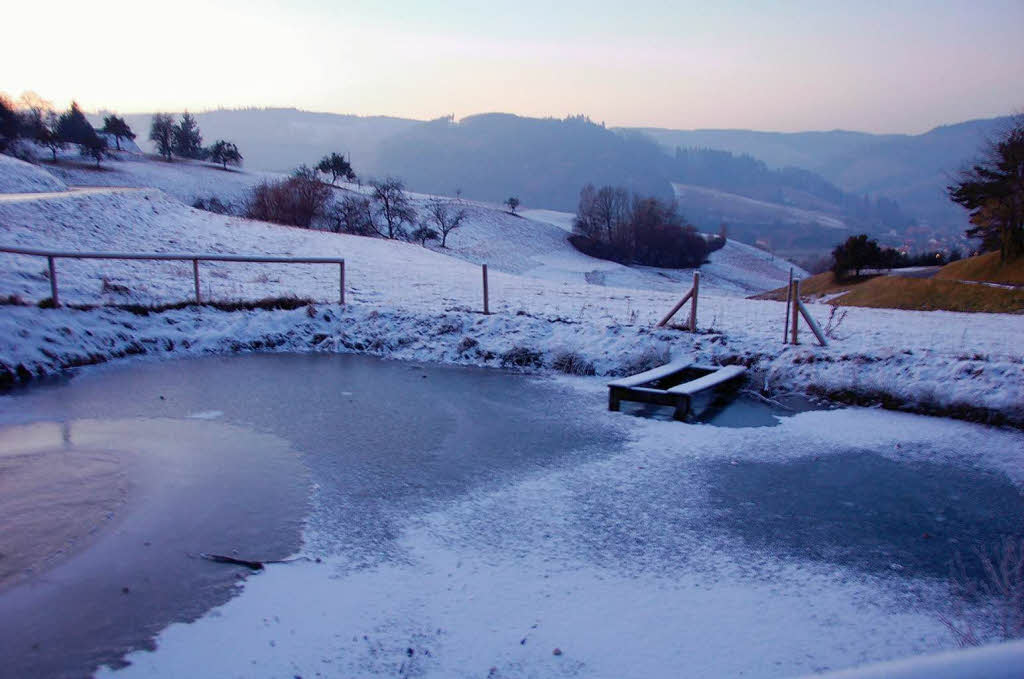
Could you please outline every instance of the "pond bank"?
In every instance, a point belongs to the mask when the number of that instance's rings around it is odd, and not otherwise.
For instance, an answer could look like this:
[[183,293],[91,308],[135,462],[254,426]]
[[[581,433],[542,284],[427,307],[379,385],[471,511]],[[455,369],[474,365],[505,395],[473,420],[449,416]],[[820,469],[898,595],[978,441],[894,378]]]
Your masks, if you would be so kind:
[[11,386],[77,367],[135,355],[191,356],[263,351],[364,353],[381,357],[548,372],[560,368],[607,376],[626,374],[667,361],[670,356],[692,355],[707,363],[741,363],[751,368],[751,387],[769,396],[795,391],[846,403],[938,415],[998,425],[1024,426],[1024,356],[988,352],[983,345],[959,352],[884,347],[806,346],[790,347],[766,338],[706,331],[694,334],[675,329],[530,315],[486,315],[456,310],[436,314],[378,310],[363,306],[318,305],[295,310],[227,312],[201,306],[142,315],[106,307],[85,311],[7,306],[0,315],[0,386]]

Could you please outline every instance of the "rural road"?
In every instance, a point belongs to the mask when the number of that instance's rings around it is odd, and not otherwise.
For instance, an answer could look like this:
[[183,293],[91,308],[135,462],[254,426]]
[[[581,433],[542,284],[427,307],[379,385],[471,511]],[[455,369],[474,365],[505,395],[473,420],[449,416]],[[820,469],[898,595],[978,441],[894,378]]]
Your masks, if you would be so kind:
[[890,275],[901,277],[926,279],[931,278],[943,267],[939,266],[923,266],[921,267],[911,267],[900,269],[895,269],[891,270]]

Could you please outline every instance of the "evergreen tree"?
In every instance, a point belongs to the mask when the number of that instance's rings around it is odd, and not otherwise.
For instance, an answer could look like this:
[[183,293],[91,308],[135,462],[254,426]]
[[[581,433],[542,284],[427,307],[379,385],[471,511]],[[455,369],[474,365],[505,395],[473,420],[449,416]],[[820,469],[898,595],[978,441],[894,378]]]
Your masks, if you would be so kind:
[[21,129],[21,125],[19,119],[12,103],[4,96],[0,94],[0,152],[5,151],[13,145],[20,135]]
[[186,111],[181,117],[179,123],[172,128],[172,148],[174,153],[180,157],[194,159],[199,159],[203,157],[202,138],[198,124],[193,116]]
[[120,142],[121,137],[130,140],[135,139],[136,135],[124,119],[115,115],[111,115],[104,118],[104,123],[103,132],[114,137],[117,150],[121,151]]
[[974,225],[965,233],[970,237],[981,238],[983,250],[1000,250],[1001,261],[1005,262],[1024,255],[1024,116],[1016,120],[1013,128],[1000,139],[992,144],[983,160],[961,174],[958,184],[947,187],[951,199],[970,211],[970,222]]
[[61,140],[72,143],[81,144],[91,144],[97,136],[95,130],[82,112],[77,103],[73,101],[70,108],[58,117],[56,131]]
[[161,155],[169,162],[172,158],[172,153],[174,149],[174,137],[173,133],[174,127],[173,119],[170,114],[162,113],[155,113],[152,118],[151,127],[149,135],[149,139],[155,143],[159,154]]

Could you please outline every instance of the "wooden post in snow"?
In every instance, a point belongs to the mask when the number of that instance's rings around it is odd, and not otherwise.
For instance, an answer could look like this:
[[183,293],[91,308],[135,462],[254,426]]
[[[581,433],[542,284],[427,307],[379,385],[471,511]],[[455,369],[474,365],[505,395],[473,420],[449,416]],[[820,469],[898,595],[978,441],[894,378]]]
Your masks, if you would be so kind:
[[695,271],[693,275],[693,282],[691,304],[689,323],[690,332],[696,332],[697,326],[697,308],[700,276],[699,271]]
[[199,259],[193,259],[194,288],[196,304],[201,304],[201,300],[199,276]]
[[345,305],[345,263],[343,259],[339,264],[339,301],[340,305]]
[[48,260],[49,275],[51,290],[51,297],[54,308],[60,307],[58,292],[57,277],[55,265],[55,258],[49,255]]
[[792,298],[793,302],[791,332],[791,342],[794,346],[798,344],[798,328],[799,314],[797,311],[799,304],[800,295],[799,291],[800,287],[800,283],[799,279],[795,279],[792,283]]
[[788,343],[790,316],[790,311],[792,296],[793,270],[791,266],[789,273],[789,281],[787,285],[787,292],[785,318],[783,333],[783,343],[786,344]]
[[682,307],[686,302],[690,300],[693,294],[693,289],[691,288],[676,304],[657,325],[659,327],[664,327],[669,321]]
[[488,273],[487,264],[482,264],[482,271],[483,293],[483,314],[490,314],[489,307]]

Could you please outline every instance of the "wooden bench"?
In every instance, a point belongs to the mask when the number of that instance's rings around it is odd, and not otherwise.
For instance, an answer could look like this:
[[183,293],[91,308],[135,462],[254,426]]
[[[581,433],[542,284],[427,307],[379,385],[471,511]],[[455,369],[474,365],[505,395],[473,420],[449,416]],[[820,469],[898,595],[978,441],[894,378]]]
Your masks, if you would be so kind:
[[[675,407],[675,419],[683,420],[689,412],[692,397],[699,392],[713,388],[743,375],[747,369],[742,366],[711,366],[699,365],[688,359],[679,359],[668,364],[608,383],[609,391],[609,411],[618,411],[623,400]],[[709,373],[698,378],[664,389],[657,383],[681,376],[686,371],[696,371]]]
[[[699,392],[716,387],[726,382],[740,377],[746,373],[746,367],[738,365],[730,365],[719,368],[713,372],[696,379],[678,385],[669,389],[667,393],[678,396],[676,419],[681,419],[688,414],[692,397]],[[682,412],[680,417],[680,409]]]

